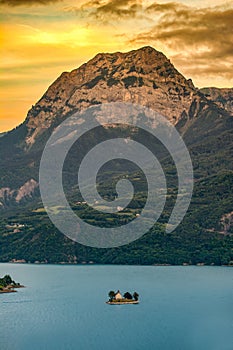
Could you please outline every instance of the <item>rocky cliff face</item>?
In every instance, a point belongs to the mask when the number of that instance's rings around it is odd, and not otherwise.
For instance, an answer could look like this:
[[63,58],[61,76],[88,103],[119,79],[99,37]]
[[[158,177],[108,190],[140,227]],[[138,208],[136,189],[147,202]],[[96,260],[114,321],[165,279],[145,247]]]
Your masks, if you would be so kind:
[[8,187],[1,188],[0,191],[0,208],[2,207],[3,208],[8,206],[9,205],[17,203],[18,204],[23,200],[27,200],[31,198],[35,195],[35,192],[39,185],[38,184],[34,179],[30,179],[18,189],[12,189]]
[[99,54],[87,63],[83,64],[81,67],[70,72],[65,72],[52,84],[44,95],[34,107],[29,112],[27,116],[26,123],[28,130],[26,141],[27,146],[30,147],[35,142],[36,138],[52,125],[56,121],[63,119],[69,114],[77,110],[83,110],[91,105],[116,101],[136,103],[151,108],[165,116],[175,125],[183,116],[192,118],[196,116],[199,111],[207,106],[205,97],[195,88],[191,80],[186,80],[175,68],[170,61],[164,54],[150,47],[144,47],[144,48],[126,53]]
[[204,94],[207,99],[212,101],[216,103],[220,108],[224,109],[230,113],[232,116],[233,114],[233,88],[219,88],[212,87],[208,88],[204,88],[199,90]]
[[222,233],[227,234],[232,234],[233,232],[233,211],[229,213],[223,215],[220,221],[220,223],[222,227]]

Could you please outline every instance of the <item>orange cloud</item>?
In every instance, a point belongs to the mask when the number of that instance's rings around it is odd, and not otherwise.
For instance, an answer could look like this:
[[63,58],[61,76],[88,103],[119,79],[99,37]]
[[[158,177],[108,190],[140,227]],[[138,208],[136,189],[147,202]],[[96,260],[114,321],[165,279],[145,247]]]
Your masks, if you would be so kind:
[[155,45],[162,42],[173,52],[174,62],[180,63],[183,70],[196,76],[217,74],[222,77],[231,79],[232,84],[233,72],[233,33],[232,29],[233,17],[233,9],[226,6],[220,7],[198,9],[175,3],[156,4],[156,3],[148,7],[148,11],[159,13],[160,17],[157,23],[148,30],[137,34],[130,40],[130,44],[140,44],[151,43]]
[[106,22],[110,22],[108,20],[117,19],[133,18],[143,11],[143,0],[105,0],[103,1],[95,0],[92,1],[88,1],[83,4],[79,6],[74,6],[67,9],[73,11],[82,16],[92,17],[92,18]]
[[64,1],[62,0],[0,0],[0,5],[17,6],[34,5],[46,5],[50,3],[54,3]]

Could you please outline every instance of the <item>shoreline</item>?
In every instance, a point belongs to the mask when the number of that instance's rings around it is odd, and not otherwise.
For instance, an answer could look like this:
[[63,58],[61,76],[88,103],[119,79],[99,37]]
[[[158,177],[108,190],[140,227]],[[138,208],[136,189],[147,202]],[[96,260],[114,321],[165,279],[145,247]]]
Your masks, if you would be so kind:
[[139,304],[139,301],[134,301],[136,300],[132,301],[127,301],[123,302],[125,301],[119,302],[113,302],[107,301],[106,304],[111,305],[118,305],[133,304]]
[[11,293],[18,292],[16,290],[12,289],[2,289],[4,290],[0,290],[0,294]]
[[1,290],[0,289],[0,294],[13,293],[18,291],[14,289],[25,288],[25,286],[23,285],[17,285],[15,286],[11,285],[9,286],[8,286],[4,288]]
[[230,264],[226,265],[203,264],[204,263],[190,264],[182,264],[178,265],[166,264],[150,264],[152,265],[146,264],[109,264],[89,263],[65,263],[61,262],[55,263],[50,263],[38,262],[34,263],[30,262],[13,262],[11,261],[7,262],[5,261],[1,262],[0,260],[0,264],[24,265],[43,266],[130,266],[151,267],[233,267],[233,265]]

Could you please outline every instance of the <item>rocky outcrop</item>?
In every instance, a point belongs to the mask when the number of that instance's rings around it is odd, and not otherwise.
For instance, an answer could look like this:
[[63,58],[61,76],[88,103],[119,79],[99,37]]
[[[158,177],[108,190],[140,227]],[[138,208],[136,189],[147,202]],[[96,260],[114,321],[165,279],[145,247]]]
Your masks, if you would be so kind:
[[16,191],[12,190],[8,187],[2,187],[4,188],[0,188],[0,208],[5,206],[7,204],[14,198],[15,192]]
[[30,198],[32,197],[34,193],[36,188],[38,187],[38,183],[33,179],[31,179],[28,181],[22,186],[18,189],[17,194],[15,199],[18,204],[22,199],[28,198]]
[[2,207],[3,208],[13,204],[17,204],[21,202],[23,200],[27,200],[33,197],[35,193],[35,192],[39,185],[38,184],[34,179],[31,179],[28,181],[18,189],[14,190],[7,187],[3,188],[0,189],[0,208]]
[[229,213],[223,215],[220,222],[223,229],[223,233],[226,234],[233,234],[233,211]]
[[219,88],[212,87],[208,88],[203,88],[199,90],[204,94],[207,99],[212,101],[216,103],[220,108],[224,109],[230,113],[232,116],[233,114],[233,88]]

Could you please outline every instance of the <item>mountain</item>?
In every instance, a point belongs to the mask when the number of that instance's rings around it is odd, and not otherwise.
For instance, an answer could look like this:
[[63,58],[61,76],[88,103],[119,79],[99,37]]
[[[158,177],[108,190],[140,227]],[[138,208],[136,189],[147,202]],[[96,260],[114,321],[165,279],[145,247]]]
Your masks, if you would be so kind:
[[198,111],[195,107],[191,112],[190,107],[195,100],[200,101],[200,97],[198,93],[190,80],[186,80],[174,67],[168,59],[161,53],[149,47],[146,47],[139,50],[127,53],[99,54],[87,63],[69,73],[65,72],[53,83],[38,103],[29,111],[26,121],[27,130],[26,143],[29,148],[35,143],[37,138],[58,119],[64,119],[71,112],[75,110],[82,110],[92,105],[108,102],[112,102],[119,101],[136,103],[153,109],[159,111],[174,123],[180,119],[183,113],[191,113],[194,117]]
[[[0,139],[1,155],[0,165],[4,168],[7,162],[6,167],[9,171],[5,172],[1,180],[1,187],[9,187],[17,190],[33,177],[36,181],[39,160],[46,141],[54,128],[63,120],[76,111],[82,110],[92,105],[96,105],[106,102],[122,101],[136,103],[153,109],[166,117],[184,133],[195,120],[203,114],[216,116],[214,123],[221,118],[216,117],[225,113],[225,111],[218,109],[216,105],[205,97],[199,90],[195,88],[191,80],[186,80],[163,54],[150,47],[145,47],[127,53],[99,54],[79,68],[69,72],[64,72],[49,88],[39,101],[29,110],[25,122],[17,128]],[[198,130],[193,136],[201,136],[206,127]],[[16,172],[11,170],[17,168]],[[213,127],[212,122],[209,127]],[[12,166],[8,163],[12,161]]]
[[32,147],[47,130],[65,118],[76,110],[82,110],[92,105],[108,102],[120,101],[136,103],[153,109],[166,116],[171,122],[175,124],[184,116],[191,118],[196,116],[200,111],[208,106],[208,101],[194,86],[191,80],[186,80],[175,68],[163,53],[157,51],[150,47],[144,47],[144,48],[126,53],[99,54],[91,60],[80,67],[70,72],[65,72],[53,83],[42,97],[29,111],[25,121],[20,129],[25,129],[25,133],[20,141],[24,143],[26,149]]
[[[48,89],[39,101],[29,111],[24,123],[0,138],[0,162],[1,174],[0,197],[0,209],[2,216],[0,223],[0,257],[2,261],[16,260],[58,262],[74,262],[91,261],[105,263],[138,263],[142,264],[200,262],[222,264],[232,261],[232,198],[231,194],[233,166],[232,157],[232,89],[198,89],[178,71],[164,54],[150,47],[143,48],[125,53],[118,52],[109,54],[101,53],[77,69],[70,72],[64,72]],[[57,125],[75,112],[84,110],[90,106],[119,101],[136,103],[150,108],[165,116],[177,129],[182,134],[190,153],[194,168],[195,186],[191,206],[184,220],[172,235],[164,235],[164,224],[169,216],[175,196],[177,183],[173,180],[175,172],[174,165],[169,157],[161,150],[160,159],[169,176],[169,199],[160,222],[147,234],[139,240],[126,247],[114,249],[101,250],[85,247],[70,241],[56,230],[50,222],[43,208],[38,189],[38,172],[41,155],[47,140]],[[104,221],[106,218],[89,211],[79,198],[74,196],[75,186],[77,157],[74,151],[67,166],[70,178],[68,183],[70,190],[68,195],[73,209],[92,223]],[[138,193],[129,212],[122,220],[126,220],[127,215],[135,215],[136,203],[145,203],[145,182],[134,167],[128,169],[130,178],[137,183]],[[114,169],[110,167],[103,173],[102,190],[105,195],[115,196],[110,190],[115,182]],[[140,134],[132,136],[152,147],[152,142]],[[86,141],[87,144],[94,144],[94,138]],[[150,128],[156,127],[153,120]],[[123,135],[127,134],[126,130],[121,130]]]

